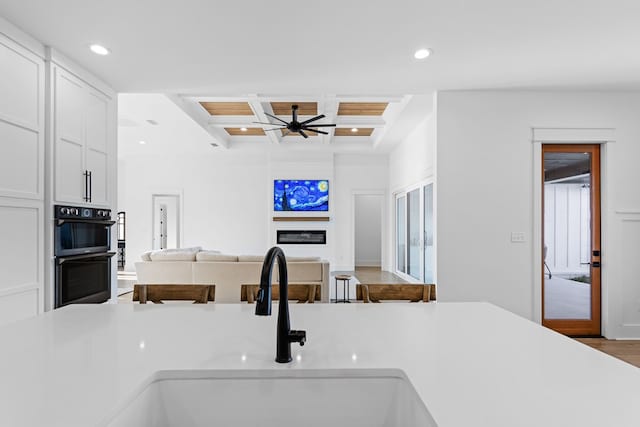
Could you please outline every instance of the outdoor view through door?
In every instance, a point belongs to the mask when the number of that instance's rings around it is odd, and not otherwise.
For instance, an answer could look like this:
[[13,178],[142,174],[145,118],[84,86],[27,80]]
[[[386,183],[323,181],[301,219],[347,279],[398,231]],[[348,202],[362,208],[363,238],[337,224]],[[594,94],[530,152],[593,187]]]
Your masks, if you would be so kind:
[[543,254],[543,324],[559,332],[571,335],[601,335],[600,314],[600,156],[599,145],[575,145],[545,144],[542,149],[543,155]]

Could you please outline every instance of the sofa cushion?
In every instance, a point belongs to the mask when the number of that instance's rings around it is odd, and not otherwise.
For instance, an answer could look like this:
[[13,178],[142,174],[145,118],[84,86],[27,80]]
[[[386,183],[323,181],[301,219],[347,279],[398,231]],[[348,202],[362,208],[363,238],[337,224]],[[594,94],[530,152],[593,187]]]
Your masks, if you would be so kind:
[[301,256],[296,257],[292,256],[293,257],[286,257],[287,262],[320,262],[322,258],[318,257],[314,257],[308,256],[307,257]]
[[193,247],[191,248],[187,248],[167,249],[154,251],[149,255],[152,261],[196,261],[196,255],[201,249],[201,247]]
[[260,262],[260,263],[264,262],[264,258],[266,258],[262,255],[242,255],[238,256],[238,261],[241,262]]
[[197,253],[196,258],[197,261],[208,262],[238,262],[238,256],[234,255],[222,254],[217,251],[201,251]]

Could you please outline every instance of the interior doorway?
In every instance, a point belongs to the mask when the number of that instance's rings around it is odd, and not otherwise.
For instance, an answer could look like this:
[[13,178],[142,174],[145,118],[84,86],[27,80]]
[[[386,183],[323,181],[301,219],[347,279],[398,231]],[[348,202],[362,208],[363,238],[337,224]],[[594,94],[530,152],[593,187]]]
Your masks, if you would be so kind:
[[382,265],[382,224],[383,204],[384,198],[383,194],[354,194],[354,261],[355,267],[375,267],[380,268]]
[[154,194],[152,196],[153,209],[152,218],[153,228],[152,247],[154,250],[180,248],[180,195]]
[[542,260],[543,264],[542,291],[542,324],[566,335],[590,335],[597,336],[601,334],[600,213],[600,146],[596,144],[542,144],[542,182]]

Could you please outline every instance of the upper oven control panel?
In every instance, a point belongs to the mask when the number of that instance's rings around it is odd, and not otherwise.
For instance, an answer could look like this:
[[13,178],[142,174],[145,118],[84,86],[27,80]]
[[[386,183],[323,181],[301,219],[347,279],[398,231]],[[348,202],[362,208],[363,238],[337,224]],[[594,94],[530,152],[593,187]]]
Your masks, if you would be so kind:
[[111,220],[111,210],[107,209],[100,209],[84,207],[67,206],[59,205],[54,205],[54,217],[57,219],[76,219]]

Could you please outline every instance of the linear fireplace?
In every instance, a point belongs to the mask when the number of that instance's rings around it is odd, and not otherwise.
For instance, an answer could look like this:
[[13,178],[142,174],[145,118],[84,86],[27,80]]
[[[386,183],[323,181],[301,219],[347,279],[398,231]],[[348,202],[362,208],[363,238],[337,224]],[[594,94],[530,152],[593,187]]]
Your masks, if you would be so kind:
[[326,244],[326,230],[277,230],[277,244]]

